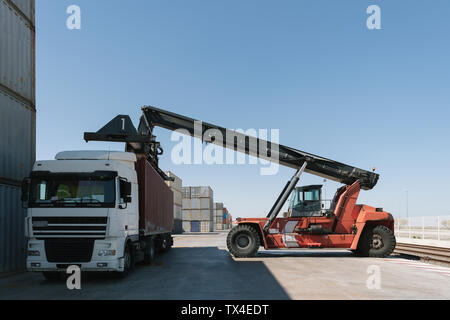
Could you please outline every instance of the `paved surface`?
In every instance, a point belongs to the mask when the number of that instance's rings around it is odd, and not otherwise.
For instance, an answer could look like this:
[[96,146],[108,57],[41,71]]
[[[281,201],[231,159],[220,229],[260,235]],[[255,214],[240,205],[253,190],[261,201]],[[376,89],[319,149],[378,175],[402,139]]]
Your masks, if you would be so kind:
[[[212,234],[194,235],[180,235],[175,237],[175,247],[170,251],[158,257],[152,266],[139,265],[126,279],[116,279],[104,274],[82,275],[82,290],[68,290],[64,281],[50,282],[44,280],[41,274],[26,273],[0,279],[0,299],[205,299],[450,299],[450,268],[432,265],[398,256],[393,256],[387,259],[357,258],[345,250],[329,250],[261,251],[255,259],[232,259],[225,247],[226,231]],[[366,284],[370,275],[368,271],[379,270],[380,277],[379,288],[369,289]]]

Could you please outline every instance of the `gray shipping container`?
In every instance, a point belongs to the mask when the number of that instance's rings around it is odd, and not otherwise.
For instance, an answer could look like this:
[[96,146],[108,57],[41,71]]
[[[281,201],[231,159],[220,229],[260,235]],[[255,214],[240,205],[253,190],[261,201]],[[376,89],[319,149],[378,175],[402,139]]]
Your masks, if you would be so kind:
[[183,199],[187,199],[191,198],[191,196],[190,187],[182,187],[182,197]]
[[191,209],[187,210],[186,209],[182,210],[182,220],[187,221],[197,220],[200,221],[212,221],[213,219],[212,214],[211,216],[211,211],[204,209],[206,210],[195,209]]
[[26,240],[24,236],[24,225],[25,211],[22,207],[20,199],[20,184],[22,179],[28,175],[35,160],[36,131],[35,96],[35,51],[34,0],[15,0],[7,1],[1,0],[0,5],[0,233],[0,272],[9,272],[25,268],[25,262]]
[[189,196],[192,198],[213,198],[213,190],[208,186],[202,186],[200,187],[191,187],[190,190],[191,195]]
[[0,184],[0,272],[8,272],[25,268],[25,260],[26,240],[24,236],[24,224],[26,212],[22,207],[20,199],[21,195],[21,189],[18,187]]

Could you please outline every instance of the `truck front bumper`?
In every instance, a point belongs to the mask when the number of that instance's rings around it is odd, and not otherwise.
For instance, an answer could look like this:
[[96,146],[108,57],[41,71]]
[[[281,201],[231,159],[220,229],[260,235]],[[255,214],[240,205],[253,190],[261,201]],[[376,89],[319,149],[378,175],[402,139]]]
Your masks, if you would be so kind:
[[[45,244],[45,240],[30,240],[28,244],[28,251],[40,255],[28,255],[26,262],[27,271],[36,272],[55,271],[66,272],[67,268],[72,265],[80,266],[81,271],[111,272],[114,271],[122,272],[124,268],[123,250],[123,245],[124,239],[118,238],[113,239],[95,240],[92,256],[89,262],[66,261],[62,262],[49,262],[46,255]],[[105,250],[114,250],[116,254],[107,256],[102,256],[98,253]]]
[[91,271],[102,272],[123,271],[123,258],[120,259],[104,261],[94,261],[83,263],[50,263],[46,261],[27,261],[27,270],[33,272],[58,271],[62,272],[66,272],[67,268],[72,265],[76,265],[80,267],[81,271]]

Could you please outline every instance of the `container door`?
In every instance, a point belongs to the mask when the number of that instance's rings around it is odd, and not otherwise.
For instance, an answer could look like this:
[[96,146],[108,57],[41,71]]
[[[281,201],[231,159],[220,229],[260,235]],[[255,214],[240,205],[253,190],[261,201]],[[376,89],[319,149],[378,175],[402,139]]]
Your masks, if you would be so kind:
[[191,232],[200,232],[200,221],[191,221]]

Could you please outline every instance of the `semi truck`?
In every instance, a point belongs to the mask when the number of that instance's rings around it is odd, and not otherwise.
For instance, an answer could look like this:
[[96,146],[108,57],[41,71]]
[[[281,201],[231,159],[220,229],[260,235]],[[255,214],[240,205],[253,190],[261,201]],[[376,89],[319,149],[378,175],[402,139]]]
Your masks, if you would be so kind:
[[[207,143],[211,143],[256,157],[271,161],[277,160],[279,164],[295,169],[294,175],[287,183],[266,216],[261,218],[236,218],[236,225],[229,233],[227,239],[228,250],[235,257],[254,257],[261,246],[266,249],[312,248],[347,248],[359,256],[386,257],[392,253],[396,244],[394,233],[394,220],[392,215],[380,208],[356,203],[360,190],[372,190],[378,182],[379,174],[330,159],[254,137],[248,135],[151,106],[144,106],[138,130],[118,126],[95,133],[85,133],[85,140],[120,141],[127,141],[128,148],[136,153],[144,146],[139,142],[141,138],[148,142],[147,147],[151,152],[153,161],[157,162],[157,157],[162,151],[153,134],[153,128],[158,127],[174,130],[196,137]],[[320,185],[295,188],[304,172],[344,184],[336,192],[329,209],[323,210],[320,197],[321,189]],[[277,217],[290,195],[292,200],[289,216]],[[119,116],[118,124],[127,122],[127,116]],[[223,138],[233,136],[231,140]]]
[[58,153],[54,160],[36,162],[29,177],[24,180],[22,186],[22,200],[27,210],[25,226],[28,239],[26,267],[28,271],[42,272],[46,279],[55,280],[71,265],[78,265],[81,271],[110,271],[122,277],[126,276],[137,262],[149,264],[153,261],[156,252],[163,252],[169,250],[173,243],[171,234],[173,223],[173,193],[163,180],[169,178],[153,167],[143,154],[128,152],[94,151],[67,151]]

